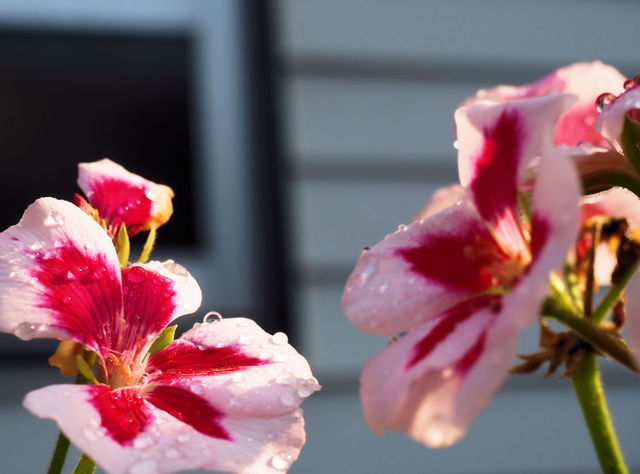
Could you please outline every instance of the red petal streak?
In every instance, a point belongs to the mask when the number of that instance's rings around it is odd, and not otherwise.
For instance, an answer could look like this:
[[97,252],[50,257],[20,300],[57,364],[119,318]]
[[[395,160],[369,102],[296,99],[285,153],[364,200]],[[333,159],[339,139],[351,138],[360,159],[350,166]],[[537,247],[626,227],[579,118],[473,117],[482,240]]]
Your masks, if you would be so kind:
[[189,425],[199,432],[206,435],[216,438],[231,441],[232,439],[225,429],[221,426],[220,422],[224,415],[222,412],[212,406],[204,399],[186,390],[174,387],[161,385],[154,388],[145,395],[145,399],[150,403],[181,421]]
[[122,270],[124,302],[124,312],[125,324],[121,326],[121,338],[118,344],[120,351],[134,347],[139,344],[145,345],[147,336],[159,334],[170,321],[176,305],[175,300],[176,294],[172,280],[158,273],[143,268],[139,266],[133,266]]
[[430,280],[439,282],[450,288],[475,292],[484,290],[500,282],[496,281],[496,277],[500,276],[503,265],[512,259],[498,245],[486,227],[482,222],[468,220],[466,229],[458,230],[456,234],[435,236],[425,235],[421,244],[417,247],[399,249],[395,252],[411,265],[412,271]]
[[521,145],[524,139],[520,115],[517,111],[505,109],[492,128],[486,128],[483,132],[485,141],[479,155],[472,162],[475,168],[475,173],[470,185],[476,206],[482,218],[491,223],[494,228],[498,228],[502,238],[506,240],[508,247],[516,250],[521,247],[522,238],[516,216],[518,171],[522,155]]
[[92,183],[92,189],[88,196],[90,204],[99,210],[100,217],[107,221],[112,231],[117,231],[123,221],[126,225],[130,236],[139,232],[144,225],[151,220],[151,213],[152,201],[145,195],[146,189],[142,184],[134,185],[126,181],[111,178],[107,179],[97,180]]
[[533,261],[537,258],[549,239],[551,227],[548,220],[534,213],[532,217],[531,244],[530,244],[532,257]]
[[483,351],[486,337],[486,332],[484,330],[473,346],[460,358],[456,364],[455,370],[460,376],[464,377],[475,364],[479,359]]
[[53,249],[46,251],[29,251],[37,264],[31,274],[44,288],[39,306],[52,310],[56,324],[68,331],[71,337],[97,350],[112,343],[114,317],[121,313],[122,305],[122,293],[120,283],[113,272],[114,268],[103,254],[90,255],[88,251],[77,246],[72,241],[62,242],[58,241]]
[[198,376],[211,376],[240,371],[248,368],[265,364],[270,362],[265,360],[244,354],[240,348],[234,345],[221,347],[201,348],[191,341],[179,340],[152,356],[148,362],[147,369],[153,382],[166,381],[183,378],[188,378]]
[[99,413],[101,417],[101,425],[113,440],[124,446],[129,445],[143,431],[150,421],[150,411],[144,402],[142,395],[133,389],[124,389],[112,390],[105,385],[87,386],[91,396],[90,401]]
[[[407,363],[405,369],[408,370],[427,357],[443,342],[454,332],[457,326],[465,321],[478,311],[484,308],[491,307],[494,313],[498,312],[501,302],[501,296],[489,295],[471,299],[459,304],[441,315],[438,322],[435,325],[424,337],[416,343],[413,350],[413,354]],[[462,357],[457,363],[463,368],[471,366],[481,347],[477,349],[477,343],[468,351]]]

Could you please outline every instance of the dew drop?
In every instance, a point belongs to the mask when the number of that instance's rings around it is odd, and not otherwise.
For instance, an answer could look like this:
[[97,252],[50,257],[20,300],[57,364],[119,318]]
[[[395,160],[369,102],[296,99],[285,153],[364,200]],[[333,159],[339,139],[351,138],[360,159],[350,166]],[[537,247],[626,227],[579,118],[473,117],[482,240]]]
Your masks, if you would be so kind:
[[178,436],[178,438],[177,438],[179,442],[184,443],[190,440],[191,436],[189,433],[185,433]]
[[376,258],[369,258],[365,266],[356,277],[355,282],[360,287],[364,286],[371,277],[377,272],[378,268],[378,263]]
[[241,345],[245,345],[249,344],[250,340],[248,336],[244,335],[241,335],[238,339],[238,343]]
[[147,449],[155,445],[157,441],[155,437],[147,433],[143,433],[137,437],[134,441],[134,448],[139,449],[143,449],[141,450]]
[[280,397],[280,400],[284,406],[292,406],[296,404],[297,402],[296,398],[291,394],[290,393],[286,393]]
[[444,368],[441,373],[441,377],[445,379],[449,378],[453,375],[454,371],[453,368],[450,367]]
[[288,340],[288,338],[286,334],[282,332],[276,332],[271,338],[271,342],[276,345],[283,345],[287,344]]
[[180,451],[174,448],[169,448],[165,453],[165,457],[169,458],[170,459],[175,459],[181,457],[182,455]]
[[77,280],[77,276],[70,270],[68,270],[64,275],[64,279],[69,282]]
[[9,273],[9,277],[11,278],[15,278],[17,275],[18,274],[14,271],[13,271]]
[[244,376],[240,373],[237,373],[237,372],[232,375],[232,381],[235,383],[239,383],[243,381],[244,380]]
[[400,224],[398,227],[397,231],[400,232],[406,231],[407,230],[407,226],[403,224]]
[[459,149],[459,144],[458,140],[455,140],[453,143],[453,148],[457,150]]
[[236,406],[238,402],[237,401],[234,397],[231,397],[228,402],[229,406]]
[[88,426],[90,427],[86,427],[83,429],[83,433],[86,438],[91,441],[94,441],[98,439],[98,433],[95,427],[92,427]]
[[189,273],[186,268],[181,265],[176,263],[172,260],[167,260],[163,265],[166,269],[172,273],[185,279],[189,277]]
[[153,474],[158,472],[158,466],[154,459],[146,459],[136,463],[129,468],[128,474]]
[[292,385],[296,382],[295,381],[293,374],[292,374],[288,372],[284,373],[286,374],[280,375],[275,379],[276,383],[284,385]]
[[147,273],[146,270],[138,266],[132,266],[127,273],[127,281],[134,283],[139,283],[143,282],[146,278]]
[[276,455],[271,458],[271,465],[274,469],[278,470],[283,471],[287,470],[291,464],[290,460],[292,456],[285,453],[281,453],[278,455]]
[[389,283],[387,281],[380,286],[378,290],[379,294],[384,294],[388,288],[389,287]]
[[207,313],[206,313],[202,321],[204,324],[211,323],[219,321],[221,321],[223,318],[221,314],[215,311],[211,311]]
[[294,411],[292,414],[295,418],[302,418],[303,414],[303,410],[300,408],[299,408],[295,410]]
[[53,226],[62,225],[65,221],[64,215],[59,211],[57,210],[53,210],[45,219],[43,223],[44,223],[45,226]]
[[23,322],[18,325],[15,330],[15,335],[23,340],[29,340],[33,339],[36,335],[38,331],[38,326],[34,324],[26,322]]
[[283,362],[287,360],[287,357],[283,354],[275,354],[272,359],[273,361],[278,362]]
[[156,195],[152,190],[148,189],[147,189],[144,194],[145,194],[145,197],[151,201],[155,201],[157,200],[157,196]]
[[616,97],[614,94],[610,93],[603,93],[598,96],[595,103],[597,111],[600,112],[608,105],[613,102]]
[[39,241],[37,241],[32,244],[31,243],[30,249],[36,251],[34,250],[39,250],[43,248],[43,244]]
[[190,384],[190,390],[194,393],[199,394],[203,392],[204,391],[204,387],[201,382],[197,381],[195,381]]

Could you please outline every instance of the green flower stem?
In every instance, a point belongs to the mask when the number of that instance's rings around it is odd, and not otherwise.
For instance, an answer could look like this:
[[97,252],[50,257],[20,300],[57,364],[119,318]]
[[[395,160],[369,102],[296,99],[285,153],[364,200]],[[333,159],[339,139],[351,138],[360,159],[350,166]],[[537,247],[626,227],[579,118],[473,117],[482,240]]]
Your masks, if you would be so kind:
[[580,366],[572,378],[573,385],[577,396],[601,467],[604,474],[628,474],[628,470],[618,443],[606,402],[596,358],[594,354],[589,353],[584,356]]
[[96,463],[89,457],[85,454],[83,454],[78,462],[76,467],[73,472],[73,474],[94,474],[96,467]]
[[70,446],[70,442],[68,438],[63,434],[65,433],[60,432],[58,438],[52,459],[48,470],[48,474],[60,474],[64,465],[67,454]]
[[634,265],[630,265],[625,273],[616,284],[611,287],[605,296],[600,302],[594,311],[592,317],[593,321],[597,323],[601,322],[609,313],[615,305],[626,287],[640,266],[640,258],[634,262]]
[[571,306],[555,298],[549,298],[545,301],[542,314],[546,317],[554,319],[564,324],[568,327],[572,329],[593,346],[615,360],[619,362],[635,372],[640,372],[631,353],[625,343],[611,333],[604,331],[592,320],[585,319],[576,314]]

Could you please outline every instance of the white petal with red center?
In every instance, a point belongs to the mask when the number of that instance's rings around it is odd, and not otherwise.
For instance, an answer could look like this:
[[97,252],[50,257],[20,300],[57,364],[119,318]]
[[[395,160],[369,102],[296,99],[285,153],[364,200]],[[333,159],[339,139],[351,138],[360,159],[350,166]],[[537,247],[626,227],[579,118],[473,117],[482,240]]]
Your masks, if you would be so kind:
[[507,331],[495,321],[509,316],[503,308],[500,312],[500,297],[494,297],[493,304],[489,298],[484,299],[485,306],[478,300],[463,304],[429,321],[387,347],[368,361],[363,370],[360,392],[366,421],[375,433],[380,435],[389,429],[406,432],[414,439],[431,447],[445,447],[451,445],[464,435],[471,422],[487,404],[504,379],[515,353],[517,334],[513,329]]
[[128,171],[121,166],[107,159],[94,162],[79,164],[78,184],[85,193],[92,206],[98,209],[101,218],[106,220],[112,233],[118,230],[121,223],[125,223],[130,235],[164,224],[170,217],[173,211],[171,199],[174,195],[172,190],[167,186],[154,183]]
[[462,299],[485,290],[499,282],[505,267],[510,265],[512,259],[502,251],[468,199],[463,199],[460,203],[438,214],[412,223],[393,234],[362,254],[347,282],[342,300],[346,315],[354,325],[369,333],[388,336],[416,327],[429,318]]
[[71,203],[50,198],[42,198],[33,203],[25,212],[20,222],[0,234],[0,331],[13,333],[24,339],[40,337],[72,338],[97,350],[109,340],[110,328],[105,326],[113,315],[122,310],[122,296],[120,267],[116,253],[109,237],[97,223]]
[[[304,422],[299,411],[270,419],[221,417],[218,421],[225,433],[225,437],[207,435],[136,395],[132,389],[126,389],[130,395],[111,402],[114,393],[104,386],[55,385],[31,392],[25,397],[24,406],[37,416],[54,419],[60,428],[79,449],[87,454],[109,473],[147,474],[199,469],[236,472],[282,472],[296,459],[305,440]],[[95,402],[97,392],[105,399],[107,408]],[[195,412],[202,417],[202,412]]]
[[595,129],[599,131],[619,152],[622,152],[621,136],[626,115],[637,121],[640,121],[640,85],[636,86],[626,91],[617,97],[601,111],[595,123]]
[[117,345],[111,348],[119,352],[136,347],[140,348],[151,344],[157,335],[172,321],[182,315],[192,313],[199,308],[202,297],[201,291],[196,281],[184,267],[170,260],[162,263],[153,261],[145,264],[135,264],[122,270],[123,280],[123,295],[124,303],[123,322],[114,322],[114,330],[119,334]]
[[545,77],[532,83],[521,86],[500,86],[487,90],[481,90],[473,97],[467,100],[463,105],[467,106],[482,100],[498,102],[504,102],[516,99],[536,97],[556,93],[567,93],[577,96],[578,100],[569,110],[562,114],[555,127],[555,143],[573,146],[581,141],[605,147],[606,141],[593,127],[597,114],[595,103],[598,96],[604,92],[610,92],[616,94],[622,92],[625,78],[618,70],[599,61],[588,63],[576,63],[557,70]]
[[481,103],[457,110],[455,116],[459,147],[458,164],[461,185],[468,188],[481,217],[491,225],[502,246],[514,256],[526,254],[526,245],[520,229],[517,214],[517,192],[522,172],[530,162],[542,152],[543,148],[552,144],[554,125],[561,113],[573,103],[574,99],[568,95],[554,94],[549,96],[512,101],[500,104]]
[[241,417],[272,417],[294,412],[303,400],[321,388],[310,369],[306,360],[287,343],[287,338],[282,332],[271,335],[262,330],[254,321],[243,318],[233,318],[201,324],[197,324],[169,346],[151,357],[147,366],[149,386],[164,385],[184,388],[208,400],[226,414]]

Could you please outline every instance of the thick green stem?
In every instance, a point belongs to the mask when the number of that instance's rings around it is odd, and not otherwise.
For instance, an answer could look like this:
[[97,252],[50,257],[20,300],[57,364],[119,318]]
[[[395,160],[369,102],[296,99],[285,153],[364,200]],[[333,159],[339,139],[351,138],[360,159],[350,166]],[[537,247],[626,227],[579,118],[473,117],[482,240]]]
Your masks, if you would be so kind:
[[51,462],[48,470],[48,474],[60,474],[64,465],[67,453],[69,449],[70,443],[69,439],[60,431],[57,442]]
[[94,474],[96,467],[96,463],[89,457],[85,454],[83,454],[80,459],[76,467],[73,472],[73,474]]
[[608,410],[595,355],[589,353],[584,356],[580,366],[572,378],[573,384],[595,449],[599,460],[600,465],[604,474],[628,474],[628,470],[618,443],[612,421]]

